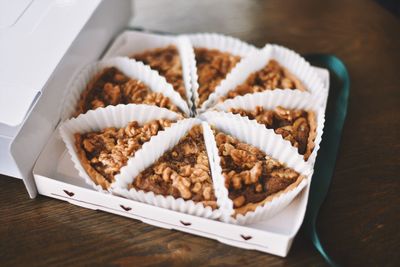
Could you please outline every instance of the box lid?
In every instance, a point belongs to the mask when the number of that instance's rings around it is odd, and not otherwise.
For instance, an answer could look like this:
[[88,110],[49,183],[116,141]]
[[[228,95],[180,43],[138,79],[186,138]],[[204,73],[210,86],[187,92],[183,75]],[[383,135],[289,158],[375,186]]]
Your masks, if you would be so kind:
[[23,121],[34,101],[37,97],[71,44],[99,4],[101,0],[87,0],[83,1],[73,0],[0,0],[0,7],[0,122],[12,126],[18,125]]

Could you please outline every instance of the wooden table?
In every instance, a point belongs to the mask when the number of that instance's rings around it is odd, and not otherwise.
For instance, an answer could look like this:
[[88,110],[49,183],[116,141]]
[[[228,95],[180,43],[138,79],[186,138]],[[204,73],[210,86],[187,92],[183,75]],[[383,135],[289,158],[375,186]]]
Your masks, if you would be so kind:
[[[400,233],[398,229],[400,218],[400,141],[400,21],[373,1],[244,1],[218,1],[218,5],[213,5],[214,1],[136,1],[136,13],[133,23],[137,26],[176,33],[199,32],[218,32],[228,34],[259,46],[269,42],[281,44],[302,53],[331,53],[341,58],[347,66],[351,76],[351,92],[348,116],[344,129],[340,150],[330,192],[320,214],[318,225],[322,240],[332,257],[342,265],[385,265],[400,266]],[[257,266],[319,266],[325,264],[321,256],[316,252],[304,233],[299,232],[289,255],[285,259],[254,251],[247,251],[221,244],[215,241],[178,232],[160,229],[129,219],[101,212],[84,209],[66,203],[40,196],[35,200],[30,200],[21,181],[0,176],[0,266],[31,265],[127,265],[140,266],[169,265],[220,266],[224,265]]]

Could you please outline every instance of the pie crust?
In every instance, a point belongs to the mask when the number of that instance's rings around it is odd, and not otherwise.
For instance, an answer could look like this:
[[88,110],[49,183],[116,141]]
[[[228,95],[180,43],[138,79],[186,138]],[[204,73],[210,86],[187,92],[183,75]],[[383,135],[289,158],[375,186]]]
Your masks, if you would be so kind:
[[205,206],[209,206],[214,209],[217,208],[216,199],[214,192],[213,182],[201,125],[196,125],[171,149],[166,152],[154,163],[141,172],[134,180],[131,187],[137,190],[142,190],[146,192],[152,191],[156,194],[166,196],[172,196],[175,198],[182,198],[185,200],[191,200],[197,203],[200,202]]
[[183,71],[182,67],[181,60],[178,49],[174,45],[170,45],[163,48],[158,48],[144,51],[144,52],[132,55],[131,58],[140,61],[149,66],[153,69],[158,71],[161,76],[165,77],[168,83],[172,84],[174,90],[178,92],[182,98],[186,101],[188,100],[184,83],[183,76]]
[[232,69],[241,59],[239,56],[235,56],[227,52],[222,52],[216,49],[198,48],[194,48],[197,69],[199,88],[198,87],[199,102],[198,104],[200,105],[208,99],[209,95],[215,91],[215,89],[226,76]]
[[222,100],[233,98],[240,95],[244,95],[250,93],[263,92],[261,91],[280,89],[296,89],[302,91],[307,91],[306,87],[303,84],[298,78],[287,69],[279,64],[276,60],[271,59],[261,70],[254,72],[247,78],[245,82],[238,86],[234,89],[228,92],[225,96],[221,97],[221,101]]
[[298,149],[299,154],[303,155],[305,160],[307,160],[311,154],[315,146],[316,130],[316,117],[314,112],[298,109],[286,109],[280,106],[279,106],[272,110],[265,110],[262,106],[258,106],[253,110],[248,110],[231,108],[229,111],[235,114],[238,114],[242,116],[246,116],[251,120],[255,120],[259,123],[264,125],[269,129],[273,129],[275,133],[279,134],[286,140],[290,141],[292,145]]
[[235,212],[234,217],[239,214],[243,215],[250,211],[254,211],[259,206],[263,205],[279,195],[289,191],[296,187],[304,177],[294,170],[267,155],[259,149],[251,145],[244,143],[233,137],[222,132],[214,130],[215,138],[220,158],[222,173],[225,179],[225,185],[228,190],[228,196],[233,202]]
[[115,175],[117,175],[122,167],[125,166],[129,158],[134,156],[135,153],[141,148],[144,143],[149,141],[152,136],[156,135],[159,131],[163,130],[171,125],[172,121],[162,119],[160,120],[154,120],[143,125],[140,125],[135,121],[130,122],[125,128],[118,129],[113,127],[107,128],[99,132],[77,133],[74,134],[75,140],[75,146],[79,160],[89,176],[95,184],[99,185],[104,189],[108,189],[111,183],[114,182]]
[[115,67],[111,67],[103,70],[94,77],[88,84],[86,88],[81,95],[80,99],[78,102],[77,109],[75,116],[100,107],[105,107],[109,105],[128,104],[144,104],[153,105],[171,110],[178,113],[183,114],[183,113],[177,106],[173,104],[169,98],[160,93],[154,92],[142,82],[128,77]]

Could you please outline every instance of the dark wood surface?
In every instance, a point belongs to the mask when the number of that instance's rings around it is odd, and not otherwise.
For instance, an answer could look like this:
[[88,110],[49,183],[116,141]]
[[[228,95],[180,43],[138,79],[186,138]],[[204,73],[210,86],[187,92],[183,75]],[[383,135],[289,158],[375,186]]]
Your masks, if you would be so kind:
[[[341,58],[347,66],[351,77],[351,92],[349,110],[331,188],[318,220],[318,228],[327,250],[336,261],[345,266],[400,266],[400,236],[399,232],[400,210],[400,141],[400,21],[373,1],[217,1],[136,1],[136,12],[133,25],[176,33],[199,32],[219,32],[234,36],[259,46],[269,42],[281,44],[302,53],[331,53]],[[0,266],[48,265],[53,266],[89,265],[124,266],[184,265],[203,266],[324,266],[324,261],[315,250],[303,232],[299,233],[289,254],[285,259],[254,251],[247,251],[221,244],[215,241],[178,232],[160,229],[129,219],[97,211],[88,210],[59,201],[41,196],[34,200],[30,200],[20,180],[0,176]]]

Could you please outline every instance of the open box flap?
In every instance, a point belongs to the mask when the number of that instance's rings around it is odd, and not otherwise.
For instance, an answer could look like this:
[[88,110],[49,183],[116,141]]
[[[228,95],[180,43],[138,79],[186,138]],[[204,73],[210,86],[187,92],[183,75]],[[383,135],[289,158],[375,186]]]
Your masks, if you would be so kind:
[[2,123],[12,127],[17,126],[21,123],[26,116],[30,109],[34,104],[36,99],[40,96],[40,91],[34,90],[29,90],[32,88],[22,86],[19,84],[8,84],[0,81],[0,123]]
[[[5,29],[0,28],[0,84],[19,84],[19,92],[8,93],[16,88],[5,88],[0,91],[0,99],[10,102],[9,107],[20,110],[20,116],[12,119],[4,114],[10,114],[10,110],[0,106],[0,111],[4,119],[1,123],[20,123],[21,127],[10,145],[9,150],[31,198],[36,196],[37,192],[32,173],[32,168],[49,137],[54,131],[60,119],[60,108],[66,86],[75,72],[81,67],[100,58],[110,41],[123,29],[127,26],[132,12],[130,0],[111,1],[89,0],[82,1],[74,0],[34,0],[12,27]],[[25,106],[19,105],[19,98],[27,98],[28,94],[35,103],[24,102]],[[5,40],[8,36],[13,39],[15,43]],[[24,44],[17,42],[23,40]],[[3,51],[9,51],[10,55]]]
[[46,83],[72,43],[99,4],[101,0],[76,1],[54,0],[33,0],[11,1],[1,1],[0,10],[0,116],[0,122],[12,126],[17,126],[23,121],[32,106],[34,101],[43,89]]

